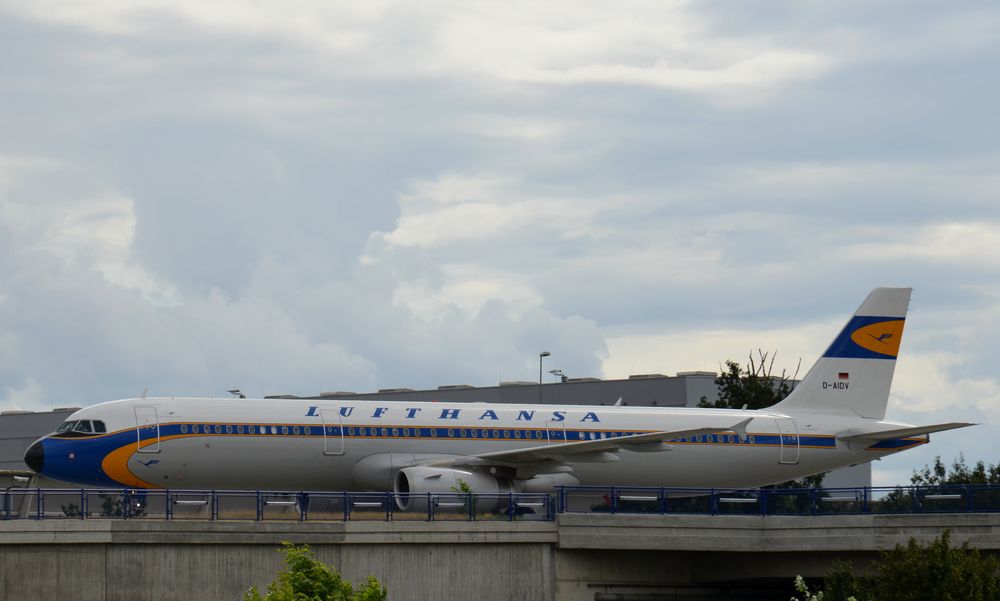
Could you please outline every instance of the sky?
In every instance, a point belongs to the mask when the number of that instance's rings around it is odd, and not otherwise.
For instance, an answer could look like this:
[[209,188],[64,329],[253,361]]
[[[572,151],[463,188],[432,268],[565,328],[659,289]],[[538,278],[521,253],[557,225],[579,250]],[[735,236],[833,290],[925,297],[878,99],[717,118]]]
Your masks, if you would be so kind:
[[141,395],[221,395],[235,386],[252,395],[468,384],[535,379],[541,350],[551,351],[546,365],[578,378],[715,369],[758,348],[777,354],[776,369],[808,369],[873,286],[913,286],[914,293],[887,417],[908,423],[977,422],[976,428],[934,435],[932,444],[875,463],[875,484],[896,484],[937,455],[995,462],[1000,416],[1000,125],[995,107],[1000,106],[1000,9],[995,2],[865,1],[770,2],[586,1],[269,2],[168,0],[0,0],[0,408],[41,410]]

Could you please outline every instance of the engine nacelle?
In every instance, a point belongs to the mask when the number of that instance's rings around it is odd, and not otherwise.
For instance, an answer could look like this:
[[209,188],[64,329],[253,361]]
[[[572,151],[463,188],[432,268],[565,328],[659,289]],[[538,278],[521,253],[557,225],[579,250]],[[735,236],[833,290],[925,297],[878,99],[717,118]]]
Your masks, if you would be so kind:
[[470,492],[499,496],[493,497],[481,497],[477,499],[478,507],[489,512],[507,502],[498,495],[509,493],[510,489],[510,482],[477,472],[449,468],[417,466],[402,469],[397,472],[394,482],[395,502],[402,511],[419,510],[426,510],[428,499],[434,502],[434,494],[452,495],[461,490],[460,481],[468,486]]

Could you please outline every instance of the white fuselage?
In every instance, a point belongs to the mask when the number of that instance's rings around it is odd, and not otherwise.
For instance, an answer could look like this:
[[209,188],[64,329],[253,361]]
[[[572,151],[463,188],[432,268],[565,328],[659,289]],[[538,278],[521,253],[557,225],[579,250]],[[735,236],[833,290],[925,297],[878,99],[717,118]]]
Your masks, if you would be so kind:
[[573,461],[568,475],[577,483],[600,485],[739,488],[771,484],[871,460],[927,441],[924,437],[907,438],[863,449],[851,449],[834,434],[860,425],[867,430],[888,430],[906,425],[834,415],[806,414],[793,416],[775,412],[733,410],[348,400],[270,400],[189,398],[147,398],[105,402],[77,411],[68,420],[103,420],[106,433],[65,437],[55,434],[44,438],[44,475],[85,485],[114,485],[147,488],[310,490],[391,490],[393,474],[401,468],[442,457],[457,457],[570,442],[618,438],[640,433],[728,426],[751,417],[745,437],[733,432],[670,440],[666,451],[644,452],[623,447],[615,461]]

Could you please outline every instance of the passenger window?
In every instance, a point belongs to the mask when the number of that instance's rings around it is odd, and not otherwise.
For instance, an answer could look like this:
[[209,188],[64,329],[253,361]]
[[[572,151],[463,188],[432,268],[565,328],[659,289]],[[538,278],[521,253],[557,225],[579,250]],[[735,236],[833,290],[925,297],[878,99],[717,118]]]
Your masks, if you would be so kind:
[[93,422],[94,432],[99,433],[106,433],[105,422],[96,420]]
[[233,427],[230,425],[226,425],[225,429],[227,434],[232,434],[233,432]]
[[248,425],[248,430],[249,434],[255,434],[255,426],[251,425],[249,427]]
[[294,426],[292,430],[293,434],[296,435],[300,434],[300,427],[298,426]]
[[242,425],[238,425],[237,428],[237,433],[239,434],[243,434],[244,432],[244,426]]
[[196,434],[200,433],[200,426],[196,424],[192,426],[192,432]]
[[311,433],[311,427],[307,426],[303,429],[305,435],[310,435]]
[[222,426],[220,425],[216,425],[214,428],[216,434],[221,434],[222,432]]
[[519,430],[515,430],[514,433],[514,437],[517,438],[521,438],[521,431]]
[[348,429],[348,433],[350,436],[354,436],[355,434],[355,428],[353,427],[349,427]]
[[397,428],[393,428],[392,430],[392,434],[394,437],[398,437],[399,435],[399,429]]
[[460,433],[460,437],[465,438],[467,437],[468,433],[467,429],[461,429]]
[[410,429],[408,428],[404,428],[403,431],[403,436],[405,437],[409,437],[410,435]]
[[188,433],[188,427],[185,423],[180,426],[180,430],[182,434],[184,434]]
[[[277,426],[271,426],[271,434],[275,435],[278,433],[278,429]],[[287,431],[287,428],[284,429]]]
[[289,431],[287,426],[282,426],[281,428],[281,432],[283,435],[287,435]]
[[382,428],[381,430],[381,434],[382,436],[386,436],[388,435],[388,431],[386,428]]

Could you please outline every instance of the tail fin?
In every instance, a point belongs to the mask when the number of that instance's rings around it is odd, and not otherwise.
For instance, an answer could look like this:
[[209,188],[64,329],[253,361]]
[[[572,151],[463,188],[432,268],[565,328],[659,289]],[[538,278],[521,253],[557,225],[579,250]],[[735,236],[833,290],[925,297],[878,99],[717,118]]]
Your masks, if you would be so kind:
[[876,288],[869,295],[830,346],[789,396],[773,407],[778,411],[789,412],[805,411],[856,415],[867,418],[884,419],[888,398],[912,288]]

